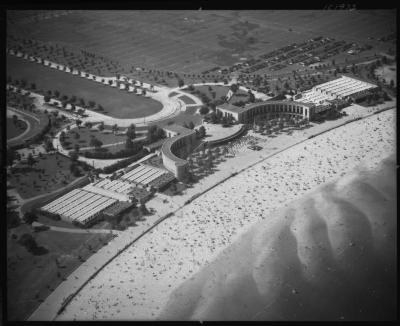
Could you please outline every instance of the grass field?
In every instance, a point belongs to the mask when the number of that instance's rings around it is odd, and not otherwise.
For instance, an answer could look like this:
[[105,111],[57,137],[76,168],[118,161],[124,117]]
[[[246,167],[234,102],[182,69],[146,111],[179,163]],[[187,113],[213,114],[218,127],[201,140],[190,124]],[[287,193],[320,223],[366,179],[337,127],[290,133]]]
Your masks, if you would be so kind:
[[44,20],[34,24],[19,24],[19,28],[9,28],[10,32],[35,39],[52,42],[57,42],[76,48],[82,48],[116,60],[129,67],[133,65],[170,71],[197,73],[218,66],[227,66],[246,58],[265,53],[294,42],[298,42],[321,35],[349,41],[383,45],[367,38],[384,36],[395,30],[395,11],[378,10],[348,11],[327,10],[321,11],[292,10],[287,11],[158,11],[81,11],[57,18]]
[[[105,134],[95,130],[91,130],[87,128],[81,127],[80,129],[76,128],[71,129],[66,135],[65,139],[67,144],[68,144],[68,148],[73,149],[76,143],[82,148],[85,147],[90,147],[90,141],[93,135],[97,139],[101,141],[104,145],[116,143],[121,142],[126,140],[126,135],[114,135],[113,133]],[[79,133],[80,138],[75,138],[75,133]]]
[[[77,267],[82,263],[78,258],[79,254],[83,259],[87,259],[92,253],[85,245],[89,245],[94,249],[99,249],[102,245],[102,241],[106,241],[110,239],[110,234],[79,234],[50,231],[45,231],[37,233],[33,232],[29,226],[23,224],[11,230],[18,238],[25,233],[32,234],[38,245],[45,248],[49,251],[43,255],[34,255],[27,250],[8,234],[7,241],[7,286],[8,320],[23,320],[27,318],[40,303],[44,299],[45,299],[58,284]],[[57,268],[55,261],[56,257],[64,267]],[[58,271],[61,277],[56,276]]]
[[166,125],[173,124],[184,125],[185,123],[188,124],[192,122],[196,125],[194,126],[199,126],[202,122],[202,116],[198,114],[195,114],[195,111],[199,108],[195,107],[190,107],[184,112],[182,112],[178,115],[172,118],[166,119],[160,122],[154,123],[157,125],[161,127],[168,126]]
[[185,95],[181,96],[178,98],[183,101],[186,104],[195,104],[195,102],[189,97]]
[[28,132],[21,138],[14,140],[12,140],[8,143],[10,146],[19,145],[25,141],[25,140],[29,140],[33,138],[39,133],[47,126],[49,122],[49,118],[44,114],[39,114],[30,112],[26,112],[19,110],[18,113],[24,116],[24,120],[25,119],[29,122],[30,126],[30,128]]
[[[203,85],[205,86],[195,86],[194,89],[206,95],[209,99],[214,100],[214,99],[219,99],[226,96],[229,90],[229,87],[216,85],[212,86],[207,86]],[[244,91],[239,89],[231,98],[229,102],[232,103],[238,101],[246,101],[248,98],[248,93]],[[213,96],[212,92],[215,92],[215,98]],[[185,91],[189,92],[187,89]]]
[[[41,158],[36,158],[36,163],[31,167],[25,163],[19,163],[15,166],[14,171],[9,179],[13,188],[14,186],[22,198],[28,198],[53,191],[62,187],[76,179],[71,173],[69,167],[72,162],[69,158],[58,154],[53,155],[45,155]],[[44,169],[44,173],[41,173],[41,169]]]
[[13,119],[9,118],[6,119],[7,139],[11,139],[23,133],[27,128],[27,123],[22,120],[18,120],[16,124],[14,124]]
[[137,118],[147,116],[159,112],[162,108],[162,104],[155,100],[123,91],[63,72],[40,65],[23,59],[8,55],[7,58],[7,74],[17,79],[23,78],[30,82],[34,82],[38,89],[57,91],[70,97],[74,95],[78,98],[84,98],[86,103],[91,100],[103,106],[106,112],[101,112],[116,118]]

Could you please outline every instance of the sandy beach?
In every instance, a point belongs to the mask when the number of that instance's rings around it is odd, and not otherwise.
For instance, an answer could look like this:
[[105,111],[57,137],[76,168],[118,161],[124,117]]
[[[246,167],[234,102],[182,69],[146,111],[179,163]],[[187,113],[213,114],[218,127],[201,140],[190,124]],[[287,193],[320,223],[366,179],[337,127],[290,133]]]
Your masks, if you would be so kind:
[[[246,233],[258,222],[262,221],[265,231],[262,236],[253,238],[260,243],[252,244],[253,252],[261,247],[267,248],[269,242],[279,245],[275,252],[262,251],[256,258],[259,263],[257,271],[252,274],[253,279],[259,280],[252,285],[255,291],[249,291],[240,298],[242,302],[255,300],[258,292],[274,300],[282,290],[282,285],[270,288],[278,272],[286,269],[284,261],[297,261],[290,273],[306,275],[307,283],[321,267],[313,263],[313,255],[324,258],[318,251],[299,250],[295,256],[292,246],[311,242],[309,232],[303,231],[319,223],[317,218],[309,220],[308,214],[290,208],[290,203],[312,193],[318,187],[340,179],[356,168],[368,171],[376,169],[381,161],[395,152],[395,110],[390,110],[343,126],[306,141],[272,157],[246,170],[201,196],[156,227],[114,260],[91,281],[66,308],[58,320],[105,320],[112,319],[125,320],[176,319],[165,308],[171,305],[171,300],[180,302],[175,296],[179,294],[180,286],[189,282],[195,283],[196,273],[205,268],[222,252],[239,239],[246,237]],[[249,276],[235,267],[231,275],[227,267],[222,272],[223,282],[215,276],[218,281],[215,285],[210,277],[193,296],[181,296],[181,310],[187,308],[187,312],[176,314],[182,318],[218,318],[218,311],[210,312],[211,307],[217,307],[220,301],[242,288],[237,278],[246,280]],[[329,237],[333,253],[329,258],[345,269],[352,257],[340,249],[344,244],[348,244],[354,236],[350,234],[336,202],[324,200],[322,191],[305,206],[314,204],[321,212],[333,212],[332,223],[345,223],[343,229],[336,227]],[[253,263],[253,257],[240,256],[244,270]],[[386,246],[386,240],[381,240],[371,226],[371,235],[378,245]],[[271,315],[259,315],[268,319],[282,319],[278,309]],[[274,210],[289,208],[288,214],[272,214]],[[344,187],[340,192],[347,191],[344,181],[338,181],[337,187]],[[217,284],[225,289],[217,295]],[[305,274],[302,265],[310,266]],[[358,275],[355,270],[348,275]],[[301,293],[301,289],[290,289]],[[282,274],[282,283],[286,276]],[[269,263],[263,265],[264,259]],[[233,320],[236,315],[232,312]]]
[[396,201],[395,162],[393,158],[386,161],[375,170],[355,170],[340,180],[319,187],[312,193],[292,203],[286,208],[277,211],[255,225],[237,241],[227,248],[209,265],[196,274],[194,280],[187,281],[173,293],[159,318],[169,320],[328,320],[388,320],[396,317]]

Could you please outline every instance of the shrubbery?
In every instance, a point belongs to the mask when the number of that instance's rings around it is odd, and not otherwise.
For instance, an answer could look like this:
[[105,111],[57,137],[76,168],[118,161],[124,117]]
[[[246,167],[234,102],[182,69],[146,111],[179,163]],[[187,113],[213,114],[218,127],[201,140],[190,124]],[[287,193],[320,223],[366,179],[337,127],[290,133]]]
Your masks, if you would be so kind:
[[54,220],[61,220],[61,218],[59,214],[52,213],[47,211],[41,210],[40,209],[39,213],[44,216],[50,218]]
[[135,155],[124,160],[122,160],[111,165],[103,168],[102,171],[103,173],[108,174],[115,172],[115,171],[125,167],[134,162],[142,158],[148,154],[149,153],[145,150],[143,148],[140,152]]
[[42,255],[47,253],[49,251],[45,248],[37,245],[36,241],[32,235],[28,233],[26,233],[22,235],[18,241],[19,243],[27,249],[27,251],[35,255]]
[[143,148],[143,144],[139,144],[141,145],[131,149],[123,149],[115,153],[105,152],[95,152],[85,151],[83,155],[87,158],[100,159],[112,159],[123,158],[138,154]]

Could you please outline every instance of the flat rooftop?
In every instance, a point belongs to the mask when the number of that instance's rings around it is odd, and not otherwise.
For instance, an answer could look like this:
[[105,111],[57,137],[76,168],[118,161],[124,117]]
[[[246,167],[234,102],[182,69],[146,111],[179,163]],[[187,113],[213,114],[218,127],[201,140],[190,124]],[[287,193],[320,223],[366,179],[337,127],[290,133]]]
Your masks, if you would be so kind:
[[247,111],[247,108],[243,107],[239,107],[231,104],[229,103],[224,103],[216,107],[219,109],[224,110],[234,113],[242,113]]

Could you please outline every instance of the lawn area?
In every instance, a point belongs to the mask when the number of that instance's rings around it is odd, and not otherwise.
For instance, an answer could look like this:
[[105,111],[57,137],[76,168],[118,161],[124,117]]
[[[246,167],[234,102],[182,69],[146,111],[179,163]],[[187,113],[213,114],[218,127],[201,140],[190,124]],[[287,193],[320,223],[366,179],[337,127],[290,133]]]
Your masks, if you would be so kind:
[[161,122],[157,123],[156,124],[161,127],[171,124],[175,123],[180,125],[187,124],[192,121],[195,125],[196,126],[200,125],[202,122],[202,116],[198,114],[194,114],[195,109],[191,110],[188,110],[184,112],[182,112],[177,116],[172,118],[166,119]]
[[[11,146],[15,146],[20,144],[24,142],[24,140],[28,140],[33,138],[39,133],[47,126],[49,122],[49,117],[44,114],[40,114],[29,112],[25,112],[21,110],[17,110],[18,114],[23,116],[24,119],[29,122],[30,128],[28,132],[20,139],[12,140],[7,143]],[[8,133],[9,128],[13,125],[12,121],[11,124],[7,125],[7,138],[9,138]],[[10,109],[7,110],[12,113],[10,115],[14,114],[14,111]]]
[[229,90],[229,87],[225,86],[217,86],[219,85],[213,86],[209,86],[203,85],[205,86],[195,86],[194,89],[203,93],[209,98],[212,100],[214,99],[212,92],[215,92],[216,94],[215,99],[219,99],[224,96],[226,96]]
[[[70,159],[57,153],[58,154],[53,154],[45,155],[41,158],[36,158],[35,164],[31,167],[26,163],[18,163],[14,168],[9,179],[12,186],[16,188],[21,197],[25,199],[56,190],[65,186],[77,178],[71,174],[69,167],[72,162]],[[79,167],[82,176],[83,174],[83,168]]]
[[[209,99],[213,100],[215,99],[219,99],[226,96],[229,90],[229,87],[225,86],[217,85],[209,86],[203,85],[205,86],[195,86],[194,89],[206,95]],[[238,101],[244,101],[248,99],[248,93],[244,91],[239,89],[235,94],[230,100],[230,103]],[[215,93],[215,97],[214,98],[213,93]]]
[[[121,142],[123,142],[127,139],[125,135],[115,135],[112,133],[107,134],[96,130],[92,130],[88,128],[84,127],[74,128],[69,131],[66,135],[65,141],[68,145],[68,149],[73,149],[76,143],[82,148],[86,147],[90,147],[90,141],[93,136],[99,140],[105,145],[110,144]],[[75,133],[79,133],[79,138],[75,138]],[[124,130],[127,128],[123,128]]]
[[18,119],[18,120],[15,125],[12,118],[7,118],[6,123],[7,135],[7,139],[11,139],[21,134],[26,130],[28,126],[26,122],[22,120]]
[[63,72],[13,56],[7,54],[7,75],[9,75],[14,79],[25,79],[30,83],[35,82],[37,89],[49,90],[53,91],[58,90],[60,93],[69,97],[75,95],[78,99],[83,98],[85,102],[94,101],[104,107],[103,113],[116,118],[136,118],[143,117],[157,113],[162,110],[162,103],[149,98],[131,93],[108,86]]
[[[22,224],[8,233],[7,242],[7,286],[8,320],[23,320],[29,317],[38,306],[60,283],[66,277],[82,263],[79,259],[79,256],[86,260],[93,253],[88,247],[89,244],[93,250],[98,250],[102,245],[112,237],[108,234],[79,234],[50,231],[34,232],[29,225]],[[39,247],[44,247],[48,253],[40,255],[35,255],[27,251],[28,250],[17,241],[21,235],[26,233],[31,234],[36,241]],[[11,234],[15,234],[18,239],[12,239]],[[59,262],[60,266],[59,269],[56,264],[56,258]]]
[[185,95],[181,96],[178,98],[183,101],[186,104],[193,104],[197,103],[195,102],[189,97]]

